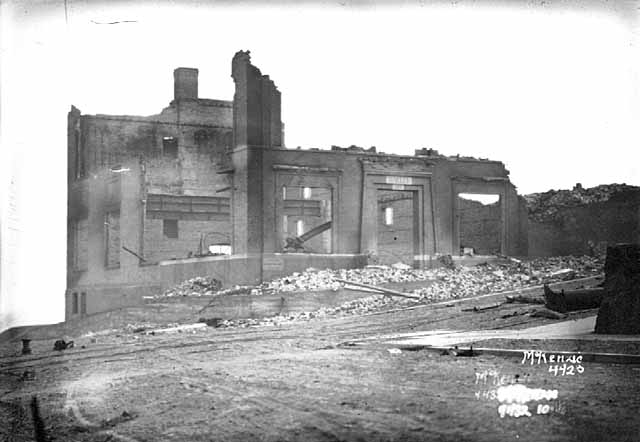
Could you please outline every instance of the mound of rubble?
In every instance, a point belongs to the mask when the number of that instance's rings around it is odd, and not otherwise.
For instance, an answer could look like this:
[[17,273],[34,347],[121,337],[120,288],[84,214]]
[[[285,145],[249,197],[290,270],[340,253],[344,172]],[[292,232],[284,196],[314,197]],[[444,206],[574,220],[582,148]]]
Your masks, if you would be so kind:
[[601,185],[591,188],[583,188],[580,184],[576,184],[572,190],[552,190],[542,193],[535,193],[523,196],[526,202],[529,215],[529,219],[541,222],[550,222],[556,220],[560,215],[561,210],[565,208],[614,200],[623,200],[627,198],[632,194],[638,194],[640,187],[623,184],[615,184]]
[[185,281],[167,290],[156,297],[192,296],[210,296],[221,290],[223,284],[218,279],[211,277],[196,277]]
[[262,295],[329,290],[337,291],[346,285],[338,280],[345,280],[356,283],[376,286],[421,281],[430,282],[413,293],[428,301],[449,298],[456,298],[512,289],[532,284],[544,284],[562,280],[592,276],[602,271],[603,261],[600,257],[580,256],[561,257],[542,258],[525,262],[514,259],[506,259],[497,263],[488,263],[470,267],[461,267],[429,269],[413,269],[406,265],[398,264],[390,266],[378,265],[357,269],[321,270],[310,268],[303,272],[297,272],[285,277],[275,279],[255,287],[245,286],[236,286],[223,290],[219,280],[209,277],[198,277],[190,279],[166,291],[156,297],[191,296],[216,296],[241,294]]
[[417,293],[423,297],[429,298],[431,288],[445,283],[448,289],[464,297],[471,292],[476,293],[481,286],[485,292],[506,290],[529,284],[539,284],[594,275],[602,271],[603,262],[601,258],[584,256],[580,257],[567,256],[536,259],[528,262],[506,259],[500,263],[484,264],[472,267],[463,267],[428,269],[412,269],[402,265],[384,266],[370,266],[360,269],[319,270],[311,269],[282,278],[276,279],[260,286],[259,292],[264,293],[299,292],[321,290],[339,290],[344,284],[337,279],[346,280],[361,284],[380,285],[419,281],[430,281],[437,282]]
[[509,260],[494,264],[484,264],[473,267],[442,268],[426,270],[402,269],[384,266],[375,266],[362,269],[342,270],[310,270],[272,281],[263,285],[265,290],[298,291],[320,290],[339,288],[344,285],[337,282],[336,278],[373,285],[380,285],[395,282],[428,281],[423,288],[415,289],[409,293],[420,296],[418,299],[401,299],[376,295],[353,300],[336,307],[322,308],[313,312],[302,312],[257,319],[224,320],[217,326],[226,327],[243,327],[259,325],[274,325],[290,321],[302,321],[316,318],[364,314],[411,305],[437,302],[521,288],[533,285],[538,285],[598,275],[602,272],[604,262],[601,258],[584,256],[580,257],[568,256],[536,259],[528,262]]

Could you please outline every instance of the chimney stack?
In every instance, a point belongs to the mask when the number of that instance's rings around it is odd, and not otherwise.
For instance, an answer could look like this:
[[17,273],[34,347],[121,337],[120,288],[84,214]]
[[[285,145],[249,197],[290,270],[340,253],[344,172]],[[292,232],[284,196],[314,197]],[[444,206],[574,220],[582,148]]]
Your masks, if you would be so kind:
[[174,70],[174,100],[177,101],[183,99],[198,99],[198,69],[181,67]]

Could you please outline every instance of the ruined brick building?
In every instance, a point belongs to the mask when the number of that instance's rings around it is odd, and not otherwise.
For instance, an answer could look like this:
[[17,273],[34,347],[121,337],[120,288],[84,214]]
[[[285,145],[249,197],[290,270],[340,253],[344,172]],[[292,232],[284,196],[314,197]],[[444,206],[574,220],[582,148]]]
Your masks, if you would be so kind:
[[[286,149],[281,118],[281,96],[273,81],[251,64],[248,51],[235,54],[231,65],[235,91],[233,102],[198,97],[198,69],[179,68],[174,71],[174,99],[160,114],[147,117],[100,115],[84,115],[73,106],[68,116],[68,265],[66,318],[141,302],[142,297],[197,275],[215,276],[226,285],[248,284],[311,267],[357,267],[372,261],[383,263],[403,262],[418,268],[434,265],[439,254],[459,256],[462,247],[474,248],[476,254],[526,255],[526,210],[501,162],[464,157],[447,157],[429,149],[419,149],[412,156],[377,153],[375,148]],[[470,203],[458,197],[462,193],[497,194],[499,202],[489,206]]]

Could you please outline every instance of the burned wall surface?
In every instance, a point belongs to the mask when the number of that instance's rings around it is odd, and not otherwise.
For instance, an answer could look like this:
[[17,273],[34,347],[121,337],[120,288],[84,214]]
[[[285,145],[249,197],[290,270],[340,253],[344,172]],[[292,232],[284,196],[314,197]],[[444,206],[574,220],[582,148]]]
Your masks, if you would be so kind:
[[[149,117],[84,115],[73,106],[68,117],[69,197],[68,201],[69,249],[67,314],[83,314],[141,302],[141,297],[190,277],[206,275],[220,279],[224,284],[256,284],[270,278],[312,267],[355,267],[377,260],[390,264],[400,261],[415,268],[432,266],[442,254],[459,255],[459,247],[469,239],[460,235],[458,194],[462,192],[499,194],[501,205],[490,216],[500,216],[500,227],[489,232],[492,239],[500,238],[500,253],[525,255],[523,207],[504,165],[497,161],[439,154],[431,149],[420,149],[413,155],[388,155],[369,148],[332,146],[330,150],[285,149],[281,115],[281,94],[272,80],[251,63],[250,52],[240,51],[232,58],[231,75],[236,87],[233,102],[198,98],[197,69],[179,68],[174,71],[174,100],[158,114]],[[473,241],[480,243],[482,232],[476,232]]]
[[[197,69],[179,68],[174,73],[174,100],[158,114],[148,117],[101,115],[84,115],[73,105],[68,116],[68,259],[67,286],[77,294],[85,293],[89,311],[103,303],[93,299],[102,286],[147,286],[153,283],[157,270],[149,267],[162,260],[185,258],[199,254],[209,254],[209,246],[218,241],[213,232],[227,238],[220,241],[228,244],[231,233],[231,216],[230,212],[231,180],[227,172],[231,167],[231,153],[233,140],[232,117],[233,102],[197,98]],[[166,226],[175,226],[175,232],[168,231]],[[121,301],[127,303],[128,295]],[[120,303],[113,299],[114,306]]]

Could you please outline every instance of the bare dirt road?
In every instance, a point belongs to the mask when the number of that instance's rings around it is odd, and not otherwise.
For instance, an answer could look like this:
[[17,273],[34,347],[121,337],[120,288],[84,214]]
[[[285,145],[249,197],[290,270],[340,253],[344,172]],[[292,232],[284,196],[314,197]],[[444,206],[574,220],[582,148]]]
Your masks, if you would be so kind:
[[[350,346],[349,342],[387,334],[439,329],[460,330],[523,327],[544,324],[552,320],[509,314],[523,306],[506,305],[502,308],[478,312],[463,311],[463,306],[431,306],[369,315],[286,323],[276,326],[229,329],[207,328],[188,333],[157,335],[111,335],[83,348],[0,359],[0,440],[17,441],[35,440],[31,401],[36,396],[47,440],[70,441],[525,441],[638,441],[640,433],[640,366],[585,363],[583,373],[572,375],[552,374],[545,365],[522,364],[519,359],[489,356],[459,357],[428,351],[393,351],[374,340],[366,346]],[[512,417],[502,413],[495,393],[501,384],[517,378],[527,387],[555,391],[557,399],[529,404],[530,416]]]

